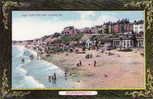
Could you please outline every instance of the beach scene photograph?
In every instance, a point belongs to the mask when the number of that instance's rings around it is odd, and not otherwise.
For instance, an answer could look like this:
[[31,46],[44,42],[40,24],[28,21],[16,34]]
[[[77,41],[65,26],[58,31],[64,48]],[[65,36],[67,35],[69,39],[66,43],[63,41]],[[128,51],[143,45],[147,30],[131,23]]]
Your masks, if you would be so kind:
[[144,11],[12,11],[12,50],[11,81],[11,85],[12,89],[18,89],[22,90],[27,89],[41,89],[51,90],[58,89],[96,89],[100,90],[123,89],[145,89],[145,21],[145,16]]

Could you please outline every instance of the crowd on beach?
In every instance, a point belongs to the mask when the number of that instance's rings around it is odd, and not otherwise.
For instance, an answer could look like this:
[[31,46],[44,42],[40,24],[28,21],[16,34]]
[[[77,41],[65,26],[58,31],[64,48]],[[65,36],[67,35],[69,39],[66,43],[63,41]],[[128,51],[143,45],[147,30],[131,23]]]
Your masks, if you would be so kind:
[[[53,75],[49,74],[48,77],[48,82],[50,83],[53,82],[51,83],[56,84],[57,77],[55,72]],[[69,73],[70,72],[66,69],[64,73],[65,80],[69,79],[68,78],[68,76],[71,76],[73,74]],[[76,65],[77,67],[82,66],[82,61],[80,60]],[[96,67],[96,61],[94,61],[94,67]],[[90,64],[89,65],[90,67]]]
[[[69,49],[70,50],[66,51],[66,56],[68,56],[70,51],[70,53],[73,53],[79,54],[83,54],[85,55],[85,59],[92,59],[92,64],[91,62],[87,63],[85,63],[85,65],[87,65],[91,67],[94,66],[92,67],[96,67],[98,62],[98,61],[93,58],[93,54],[89,53],[91,54],[87,54],[86,51],[88,52],[88,51],[92,50],[96,51],[100,51],[100,53],[105,54],[109,56],[116,55],[118,57],[120,57],[120,55],[116,53],[111,52],[111,49],[107,49],[103,46],[99,46],[101,45],[102,45],[102,44],[98,42],[98,43],[96,42],[94,43],[90,43],[88,47],[85,46],[89,44],[87,44],[83,44],[76,46],[72,45],[74,46],[70,45],[72,46],[69,45],[69,47],[68,45]],[[58,76],[56,72],[55,72],[51,75],[50,73],[48,76],[48,81],[49,83],[53,82],[51,83],[56,84],[56,82],[58,78]],[[31,48],[35,50],[39,53],[36,53],[41,56],[42,54],[47,53],[46,51],[42,51],[40,47],[40,46],[35,46]],[[62,76],[66,79],[65,80],[69,79],[67,78],[72,75],[70,71],[69,70],[65,70],[64,72],[64,76]],[[83,66],[84,64],[84,61],[82,60],[78,60],[75,64],[78,68]],[[30,56],[29,56],[31,60],[33,60],[34,56],[32,55]],[[101,57],[101,55],[99,54],[97,54],[96,57]],[[42,45],[41,47],[46,49],[49,50],[47,46],[46,47],[42,47]],[[106,77],[109,75],[105,74],[104,73],[104,77]],[[23,64],[25,60],[23,58],[22,60]],[[56,54],[58,53],[54,53],[52,54]]]
[[[84,61],[82,60],[78,60],[75,64],[77,68],[84,66],[85,64],[91,67],[92,66],[95,68],[97,65],[97,60],[94,60],[93,58],[93,54],[85,54],[85,58],[86,60],[91,59],[93,59],[91,64],[91,62],[87,63],[89,64],[84,63]],[[55,72],[53,75],[50,75],[49,73],[48,80],[48,81],[53,83],[56,84],[57,77]],[[107,56],[116,55],[118,57],[120,57],[120,55],[116,53],[114,54],[113,52],[109,51],[107,51],[101,50],[101,53],[104,54],[109,55]],[[64,74],[63,78],[64,76],[66,81],[70,75],[71,76],[72,75],[71,71],[70,71],[67,69],[65,69]],[[104,74],[104,77],[108,77],[108,75],[106,74]],[[68,52],[67,54],[66,52],[65,56],[69,56]],[[100,55],[98,54],[94,57],[102,57],[97,55]]]
[[[114,56],[114,55],[118,57],[120,57],[120,54],[116,53],[115,54],[112,50],[108,50],[104,48],[99,48],[95,47],[96,49],[89,48],[89,49],[86,48],[84,51],[82,47],[82,51],[81,48],[78,48],[79,50],[76,51],[77,48],[74,49],[70,49],[72,50],[72,53],[80,54],[84,54],[83,55],[86,60],[91,59],[92,59],[89,63],[85,62],[82,60],[77,60],[77,62],[75,64],[76,68],[83,67],[85,65],[87,65],[94,68],[97,66],[97,63],[100,62],[93,58],[96,57],[101,57],[101,54],[110,56]],[[54,74],[48,74],[48,79],[47,79],[49,83],[57,84],[56,83],[58,79],[58,76],[56,72],[52,73]],[[66,69],[64,70],[63,79],[64,77],[66,81],[68,78],[69,77],[72,75],[71,71],[70,71]],[[97,52],[95,56],[95,53],[93,56],[93,53],[91,54],[92,53],[88,53],[88,51],[90,52],[90,50],[93,51],[97,51],[98,53]],[[28,57],[32,60],[35,58],[33,57],[35,56],[31,55]],[[70,53],[68,52],[66,52],[65,56],[69,56]],[[107,78],[108,77],[110,76],[106,74],[102,75]],[[20,60],[24,63],[25,61],[25,59]],[[82,52],[85,51],[85,53],[79,53],[77,52]]]

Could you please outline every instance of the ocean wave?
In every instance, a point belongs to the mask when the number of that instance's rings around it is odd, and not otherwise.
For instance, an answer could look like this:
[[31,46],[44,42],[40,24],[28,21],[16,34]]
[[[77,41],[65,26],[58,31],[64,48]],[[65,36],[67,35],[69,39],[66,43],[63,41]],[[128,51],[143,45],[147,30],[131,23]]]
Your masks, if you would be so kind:
[[22,80],[21,78],[18,83],[12,85],[14,89],[15,88],[45,88],[45,86],[44,85],[40,83],[31,76],[27,76],[25,75]]
[[[28,73],[28,71],[22,67],[26,66],[28,63],[32,62],[29,57],[31,55],[33,55],[35,57],[37,56],[36,53],[30,50],[25,48],[22,46],[13,46],[12,49],[12,82],[13,82],[12,84],[13,88],[42,88],[46,87],[44,85],[40,83],[31,76],[27,75]],[[22,58],[23,59],[25,60],[23,64],[22,62]]]
[[[65,81],[64,74],[64,73],[60,68],[53,64],[43,60],[37,60],[37,53],[31,50],[27,49],[23,47],[17,46],[18,47],[13,47],[12,54],[12,88],[65,88],[73,86],[71,85],[73,84],[69,81]],[[52,74],[56,73],[57,79],[56,85],[49,83],[48,79],[48,75],[54,75]],[[31,60],[29,56],[29,55],[33,55],[34,57],[35,58]],[[22,62],[22,59],[24,59],[24,62]]]

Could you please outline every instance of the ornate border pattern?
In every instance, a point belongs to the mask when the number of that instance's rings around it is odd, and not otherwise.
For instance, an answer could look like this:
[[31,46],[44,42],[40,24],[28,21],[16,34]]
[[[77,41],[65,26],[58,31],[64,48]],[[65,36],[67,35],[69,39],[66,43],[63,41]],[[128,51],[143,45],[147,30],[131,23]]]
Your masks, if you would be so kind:
[[[31,0],[31,2],[27,0],[1,0],[0,3],[0,19],[2,19],[2,21],[0,21],[0,25],[2,29],[0,31],[0,41],[4,44],[0,46],[1,52],[1,56],[3,56],[4,57],[0,57],[0,71],[1,69],[0,76],[0,89],[1,87],[0,93],[0,97],[4,98],[7,97],[14,97],[19,96],[21,97],[27,95],[31,93],[30,91],[12,91],[10,90],[9,81],[10,80],[9,75],[10,69],[9,65],[10,62],[9,57],[10,53],[9,51],[10,47],[8,46],[10,43],[7,38],[6,40],[2,39],[7,36],[8,36],[9,40],[11,40],[9,28],[9,11],[13,9],[27,9],[31,8],[36,10],[42,8],[42,5],[46,5],[44,9],[93,9],[97,10],[100,9],[106,9],[107,7],[110,3],[107,3],[106,0],[101,0],[103,1],[97,0],[92,0],[94,1],[88,0],[43,0],[37,0],[40,2],[34,2],[34,0]],[[127,2],[123,0],[109,0],[107,1],[112,2],[113,7],[121,8],[126,9],[132,9],[130,8],[137,9],[144,9],[146,12],[146,57],[147,75],[146,90],[142,91],[102,91],[102,96],[101,95],[95,96],[99,99],[99,97],[103,97],[107,96],[108,95],[120,97],[123,96],[129,96],[134,98],[143,97],[153,97],[153,60],[152,62],[153,56],[153,7],[153,1],[151,0],[134,0],[130,2],[130,0],[126,0]],[[122,3],[114,3],[117,2],[117,1]]]

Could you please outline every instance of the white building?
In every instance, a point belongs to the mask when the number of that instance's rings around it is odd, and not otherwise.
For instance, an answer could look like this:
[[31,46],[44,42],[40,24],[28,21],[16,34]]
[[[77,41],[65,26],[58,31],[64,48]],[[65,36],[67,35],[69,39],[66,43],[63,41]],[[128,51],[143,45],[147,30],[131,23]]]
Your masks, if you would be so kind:
[[145,27],[144,28],[144,23],[141,19],[140,21],[135,21],[133,25],[133,32],[137,34],[139,34],[144,33]]
[[[132,39],[126,38],[125,38],[121,40],[118,38],[114,38],[112,43],[114,44],[112,44],[114,48],[133,48],[134,46],[134,41]],[[136,44],[137,48],[143,48],[144,46],[144,39],[142,37],[138,37],[140,38],[137,38],[137,43]]]

